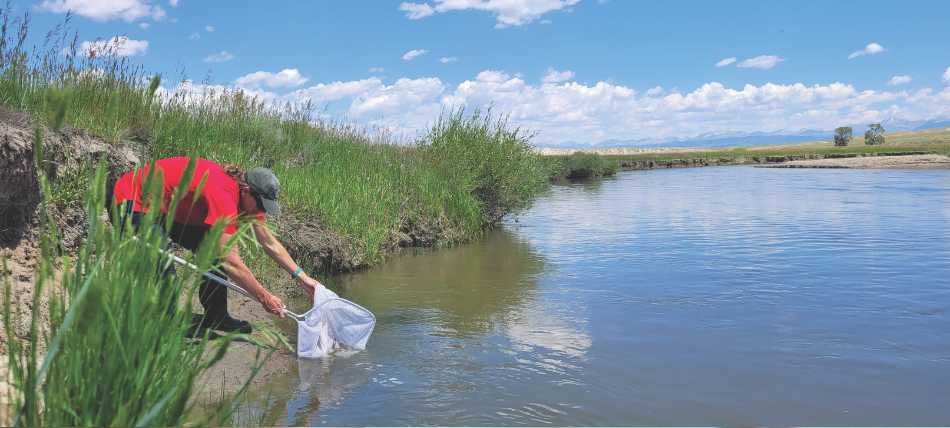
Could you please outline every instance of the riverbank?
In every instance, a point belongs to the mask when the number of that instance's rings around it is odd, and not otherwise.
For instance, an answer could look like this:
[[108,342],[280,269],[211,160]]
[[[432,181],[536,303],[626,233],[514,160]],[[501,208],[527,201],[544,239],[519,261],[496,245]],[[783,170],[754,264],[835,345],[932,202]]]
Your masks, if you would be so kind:
[[[432,128],[411,146],[398,146],[384,134],[373,134],[348,125],[313,122],[309,106],[272,107],[239,91],[179,92],[165,88],[160,77],[147,74],[124,59],[106,56],[61,55],[69,46],[56,45],[71,35],[50,32],[45,52],[26,51],[22,42],[0,45],[0,259],[6,262],[2,282],[11,284],[11,307],[4,315],[14,321],[10,334],[0,332],[0,354],[15,353],[11,344],[30,343],[38,337],[30,330],[33,319],[42,327],[49,323],[44,299],[33,301],[38,266],[48,260],[58,270],[72,265],[59,263],[87,249],[95,257],[96,242],[86,242],[89,218],[104,213],[87,213],[84,201],[97,185],[109,185],[118,176],[136,166],[166,156],[202,156],[220,163],[232,163],[245,168],[263,166],[275,170],[282,187],[283,215],[271,224],[297,263],[317,277],[371,267],[403,247],[443,247],[479,238],[508,214],[527,207],[548,184],[542,159],[531,150],[530,136],[508,125],[504,119],[474,111],[448,111],[434,118]],[[260,281],[283,298],[300,291],[255,245],[242,245],[242,254]],[[197,383],[213,387],[221,378],[218,373],[243,381],[250,373],[254,351],[259,347],[240,342]],[[266,329],[275,326],[257,302],[233,298],[234,314]],[[10,18],[17,32],[0,34],[0,39],[26,37],[29,20]],[[102,160],[109,176],[109,184],[96,182],[90,177],[97,164]],[[111,283],[109,287],[137,287],[137,279],[130,283]],[[49,236],[51,245],[41,249],[41,241]],[[95,379],[71,378],[73,382],[94,382]]]
[[790,161],[775,165],[764,165],[758,167],[767,168],[830,168],[853,169],[950,169],[950,156],[931,154],[929,155],[882,156],[853,157]]
[[[950,128],[890,133],[887,137],[885,145],[865,145],[862,135],[857,137],[846,147],[835,147],[831,141],[816,141],[796,144],[724,148],[718,149],[696,148],[615,148],[583,150],[584,152],[597,154],[608,160],[617,162],[621,170],[647,170],[654,169],[738,165],[769,165],[787,162],[826,159],[858,158],[882,156],[886,157],[935,154],[950,155]],[[540,149],[537,151],[547,158],[557,158],[565,155],[562,149]]]

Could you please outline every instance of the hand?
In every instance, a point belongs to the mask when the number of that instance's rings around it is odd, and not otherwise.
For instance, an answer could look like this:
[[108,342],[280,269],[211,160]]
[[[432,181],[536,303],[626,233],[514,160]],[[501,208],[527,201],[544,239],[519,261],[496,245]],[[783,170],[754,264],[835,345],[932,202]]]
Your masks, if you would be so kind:
[[308,295],[311,299],[311,303],[313,302],[316,289],[323,286],[320,282],[310,277],[305,273],[303,273],[297,277],[297,283],[307,291]]
[[282,317],[284,316],[283,308],[285,307],[280,298],[277,297],[272,294],[265,292],[265,294],[259,298],[259,300],[266,311],[279,316]]

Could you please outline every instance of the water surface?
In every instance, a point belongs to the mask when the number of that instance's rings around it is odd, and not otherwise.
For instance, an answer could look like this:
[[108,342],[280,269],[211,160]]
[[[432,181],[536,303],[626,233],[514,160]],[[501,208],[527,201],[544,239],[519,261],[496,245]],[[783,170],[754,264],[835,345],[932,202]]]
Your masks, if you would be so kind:
[[332,288],[376,313],[378,325],[367,351],[315,361],[300,361],[298,371],[266,387],[266,423],[297,425],[748,425],[752,424],[943,425],[950,423],[950,319],[950,171],[842,170],[787,170],[727,167],[621,173],[615,180],[555,187],[531,208],[477,242],[462,247],[403,255],[371,270],[334,279]]

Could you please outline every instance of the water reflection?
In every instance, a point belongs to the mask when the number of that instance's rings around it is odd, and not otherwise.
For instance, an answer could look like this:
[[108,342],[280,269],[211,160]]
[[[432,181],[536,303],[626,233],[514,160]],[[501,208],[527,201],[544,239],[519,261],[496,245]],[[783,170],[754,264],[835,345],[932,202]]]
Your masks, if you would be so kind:
[[270,412],[264,424],[341,425],[776,425],[937,424],[950,416],[938,397],[947,396],[950,380],[947,321],[950,296],[945,280],[950,274],[950,172],[803,171],[738,168],[711,168],[622,174],[616,180],[555,187],[529,211],[472,245],[397,257],[373,270],[335,279],[333,289],[375,311],[379,323],[366,352],[297,370],[258,407]]
[[340,277],[335,284],[342,289],[342,294],[375,312],[379,321],[377,328],[384,329],[393,324],[426,324],[434,327],[433,334],[460,337],[483,334],[491,330],[495,322],[517,308],[526,306],[525,302],[535,287],[535,279],[545,266],[543,260],[522,240],[505,230],[496,230],[488,233],[483,239],[471,244],[440,250],[426,250],[397,257],[374,269]]

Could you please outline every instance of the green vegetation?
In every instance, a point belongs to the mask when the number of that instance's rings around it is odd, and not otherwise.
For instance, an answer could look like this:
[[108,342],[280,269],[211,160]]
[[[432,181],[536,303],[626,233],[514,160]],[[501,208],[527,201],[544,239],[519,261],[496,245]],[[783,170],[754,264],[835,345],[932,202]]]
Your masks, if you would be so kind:
[[[390,145],[385,137],[374,137],[352,127],[312,122],[309,104],[275,109],[238,91],[226,90],[170,94],[161,87],[159,76],[150,76],[122,59],[107,55],[90,58],[76,54],[75,38],[70,39],[62,29],[51,32],[44,50],[29,53],[24,47],[29,20],[25,18],[4,26],[0,40],[0,105],[30,112],[47,124],[68,124],[116,142],[135,142],[151,159],[192,153],[220,162],[273,168],[282,181],[284,202],[296,215],[316,217],[329,228],[355,241],[372,263],[401,228],[408,224],[438,224],[443,243],[472,239],[503,214],[524,206],[543,188],[544,172],[538,157],[528,150],[528,137],[490,114],[465,116],[462,111],[446,113],[423,139],[412,147]],[[6,10],[0,19],[11,22]]]
[[[136,242],[130,225],[124,229],[105,227],[99,216],[105,200],[105,172],[100,166],[87,193],[86,203],[89,237],[76,254],[69,256],[58,254],[55,228],[46,228],[33,297],[29,339],[25,344],[9,339],[6,349],[10,374],[8,381],[13,387],[14,424],[21,426],[167,426],[184,424],[191,409],[188,403],[197,377],[223,356],[232,338],[228,336],[212,343],[204,339],[187,344],[185,334],[191,319],[189,305],[177,310],[180,298],[192,296],[198,282],[197,274],[162,275],[167,261],[158,250],[164,237],[151,226],[156,220],[152,215],[144,218]],[[229,398],[201,419],[187,422],[198,425],[219,425],[227,420],[234,407],[235,399]],[[14,337],[17,310],[11,307],[11,287],[5,279],[3,317],[5,333],[10,338]],[[206,269],[217,255],[217,248],[211,244],[197,253],[194,262]],[[158,204],[158,186],[151,186],[152,203]],[[38,310],[48,298],[48,319]],[[44,174],[40,174],[41,186],[50,189]],[[221,236],[219,227],[211,233]]]
[[577,180],[590,179],[615,175],[619,168],[618,160],[594,153],[582,152],[574,152],[573,154],[562,156],[550,156],[546,157],[550,181]]
[[[911,152],[932,153],[950,155],[950,129],[931,129],[927,130],[889,133],[886,145],[865,145],[862,137],[858,137],[854,145],[843,147],[836,147],[829,141],[794,144],[714,149],[687,148],[646,151],[629,154],[606,154],[601,156],[620,162],[651,161],[664,162],[697,159],[715,160],[721,163],[739,163],[745,161],[764,160],[770,157],[802,157],[813,156],[826,157],[869,156]],[[546,158],[558,158],[558,156],[547,156]]]
[[[160,79],[113,55],[78,56],[75,40],[62,27],[50,31],[42,48],[26,49],[29,18],[13,19],[5,8],[0,11],[0,107],[28,112],[54,133],[69,125],[99,136],[115,144],[132,144],[143,156],[143,162],[172,155],[197,155],[221,162],[273,168],[282,181],[282,201],[292,215],[314,219],[358,245],[370,263],[378,259],[406,225],[434,225],[442,244],[472,239],[506,213],[526,207],[547,184],[544,165],[528,144],[530,137],[489,113],[445,112],[426,135],[411,146],[399,146],[355,128],[311,121],[310,105],[273,108],[233,90],[169,94]],[[14,312],[10,307],[10,286],[6,287],[4,322],[18,424],[33,426],[118,425],[178,425],[186,423],[193,386],[198,376],[224,354],[229,340],[187,346],[183,337],[190,320],[188,312],[168,310],[192,295],[196,282],[194,275],[164,277],[159,253],[104,225],[98,217],[104,202],[105,172],[91,173],[91,165],[51,182],[45,178],[41,143],[36,146],[46,214],[86,199],[88,237],[77,253],[59,254],[55,222],[44,223],[45,238],[32,309],[49,300],[49,317],[32,310],[30,339],[25,344],[14,339]],[[219,424],[225,421],[234,401],[222,400],[221,407],[189,425]],[[204,248],[196,256],[195,263],[206,269],[214,258],[213,248]],[[158,247],[160,236],[147,232],[139,237],[147,244]]]
[[865,133],[865,145],[881,145],[885,144],[885,131],[879,122],[869,125],[869,129]]
[[[475,196],[488,216],[482,218],[482,223],[496,221],[505,213],[526,208],[537,194],[546,188],[545,168],[541,157],[534,153],[529,141],[530,137],[518,129],[512,129],[504,118],[494,119],[490,112],[483,114],[476,110],[468,117],[460,110],[442,115],[419,145],[422,156],[451,181],[450,185]],[[468,201],[455,201],[460,209],[468,209]]]
[[853,131],[851,127],[839,127],[835,129],[834,142],[836,146],[847,146],[851,140]]

